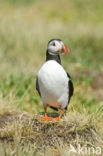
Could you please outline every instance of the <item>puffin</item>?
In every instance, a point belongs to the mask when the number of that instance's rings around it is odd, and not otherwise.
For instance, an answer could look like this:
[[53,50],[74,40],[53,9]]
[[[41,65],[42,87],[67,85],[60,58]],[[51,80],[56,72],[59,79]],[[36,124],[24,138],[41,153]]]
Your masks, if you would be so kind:
[[[67,107],[73,94],[74,86],[73,88],[73,83],[69,74],[66,72],[61,63],[60,54],[69,54],[69,50],[66,45],[65,45],[61,39],[51,39],[48,43],[46,53],[46,60],[45,62],[40,69],[36,77],[36,89],[41,97],[43,103],[44,111],[44,117],[41,118],[41,121],[59,121],[65,109],[67,109]],[[47,107],[50,107],[55,110],[60,110],[60,114],[58,117],[54,118],[53,117],[49,117],[47,113]]]

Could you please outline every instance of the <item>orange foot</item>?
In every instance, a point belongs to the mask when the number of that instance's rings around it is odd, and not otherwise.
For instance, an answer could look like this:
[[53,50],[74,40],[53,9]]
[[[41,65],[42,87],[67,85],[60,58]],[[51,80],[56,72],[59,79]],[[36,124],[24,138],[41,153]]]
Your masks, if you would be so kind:
[[42,118],[41,117],[41,121],[59,121],[60,120],[59,116],[58,118],[54,118],[48,117],[47,115],[45,116]]
[[59,121],[60,119],[60,117],[56,117],[58,118],[52,118],[52,121]]
[[42,119],[41,117],[41,121],[52,121],[52,118],[48,117],[46,114]]

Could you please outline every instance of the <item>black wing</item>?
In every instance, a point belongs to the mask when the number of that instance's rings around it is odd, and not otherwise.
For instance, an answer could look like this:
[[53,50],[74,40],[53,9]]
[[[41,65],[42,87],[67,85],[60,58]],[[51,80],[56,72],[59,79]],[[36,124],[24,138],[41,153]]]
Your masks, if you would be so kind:
[[36,77],[36,89],[38,92],[40,96],[41,96],[41,95],[38,82],[38,77]]
[[[68,100],[68,104],[73,94],[74,89],[72,81],[70,76],[67,72],[67,75],[69,79],[68,84],[69,91]],[[67,107],[66,108],[67,110]]]

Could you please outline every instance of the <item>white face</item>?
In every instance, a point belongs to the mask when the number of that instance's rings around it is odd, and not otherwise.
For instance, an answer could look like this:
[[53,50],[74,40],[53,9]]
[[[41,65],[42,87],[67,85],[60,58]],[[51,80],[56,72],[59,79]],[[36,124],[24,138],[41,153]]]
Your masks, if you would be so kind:
[[52,54],[53,55],[58,55],[60,52],[61,54],[63,50],[64,52],[64,45],[62,41],[57,40],[53,40],[49,42],[47,49],[48,49],[48,53]]

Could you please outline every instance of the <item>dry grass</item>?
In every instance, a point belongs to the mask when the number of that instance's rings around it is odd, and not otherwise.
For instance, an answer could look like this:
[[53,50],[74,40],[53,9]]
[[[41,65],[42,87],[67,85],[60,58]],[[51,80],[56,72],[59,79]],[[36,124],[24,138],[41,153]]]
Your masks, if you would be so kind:
[[34,116],[27,113],[21,113],[14,112],[10,113],[5,113],[1,115],[0,116],[0,141],[3,142],[11,142],[11,143],[15,141],[15,139],[19,139],[19,143],[25,142],[26,143],[31,143],[35,144],[38,148],[54,147],[55,149],[60,146],[65,146],[69,147],[70,144],[73,144],[76,148],[77,144],[92,146],[100,145],[102,141],[96,127],[96,122],[94,117],[95,116],[86,114],[86,112],[84,113],[71,112],[63,116],[63,117],[60,122],[41,122],[40,119],[42,115],[34,115]]

